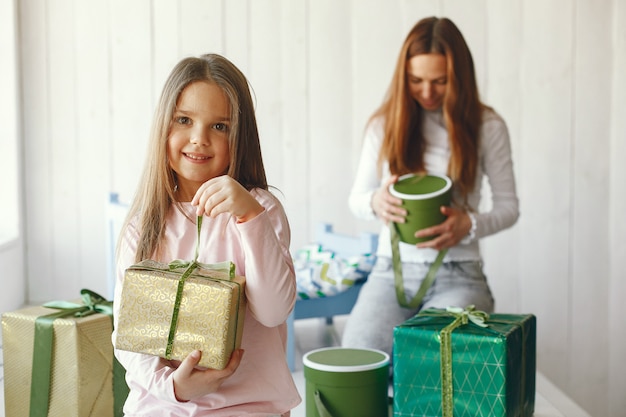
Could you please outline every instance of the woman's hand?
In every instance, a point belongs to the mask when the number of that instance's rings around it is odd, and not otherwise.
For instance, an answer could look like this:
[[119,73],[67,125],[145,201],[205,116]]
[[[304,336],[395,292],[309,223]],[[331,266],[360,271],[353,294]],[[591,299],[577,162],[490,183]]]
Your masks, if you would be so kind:
[[201,359],[201,352],[197,350],[193,351],[182,361],[180,365],[173,373],[174,387],[174,392],[178,401],[184,402],[205,395],[215,392],[227,378],[233,374],[240,364],[243,354],[243,350],[239,349],[233,352],[228,364],[223,370],[207,369],[199,369],[195,367]]
[[390,221],[398,223],[404,223],[407,212],[401,205],[402,201],[401,199],[393,196],[389,193],[389,186],[397,182],[398,178],[398,175],[393,175],[386,181],[372,194],[371,207],[377,217],[384,221],[387,225]]
[[439,250],[452,247],[458,244],[469,232],[471,228],[471,220],[469,216],[465,211],[453,207],[442,206],[440,210],[447,218],[445,221],[438,225],[419,230],[415,233],[415,237],[421,238],[425,237],[436,236],[434,239],[417,244],[417,248],[433,248]]
[[209,180],[200,186],[193,198],[191,204],[197,207],[197,216],[206,215],[213,218],[222,213],[229,213],[235,217],[238,222],[245,222],[255,217],[265,209],[258,202],[244,187],[231,177],[227,175],[223,175]]

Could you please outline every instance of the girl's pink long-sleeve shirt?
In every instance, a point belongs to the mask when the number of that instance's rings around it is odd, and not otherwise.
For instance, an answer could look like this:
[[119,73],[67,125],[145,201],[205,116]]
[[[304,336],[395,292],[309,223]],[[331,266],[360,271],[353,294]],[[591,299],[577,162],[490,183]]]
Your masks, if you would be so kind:
[[[115,349],[115,355],[127,371],[126,378],[131,391],[124,407],[125,416],[160,417],[208,416],[224,417],[287,415],[301,400],[286,362],[286,320],[294,306],[296,297],[295,275],[289,250],[290,240],[289,224],[282,205],[268,190],[253,190],[252,194],[266,210],[245,223],[239,223],[227,213],[214,218],[204,217],[200,239],[198,261],[202,263],[214,263],[231,260],[236,266],[236,274],[246,276],[246,296],[248,301],[241,348],[245,351],[241,364],[234,374],[224,382],[218,391],[188,402],[180,402],[175,398],[173,384],[174,364],[162,358]],[[168,215],[165,237],[167,250],[157,261],[167,263],[175,259],[190,260],[194,258],[197,236],[197,226],[173,205]],[[126,268],[133,264],[139,235],[136,225],[131,223],[120,244],[117,266],[117,278],[114,300],[119,300]],[[195,219],[195,207],[183,202],[183,207],[189,217]],[[115,328],[119,312],[114,301]]]

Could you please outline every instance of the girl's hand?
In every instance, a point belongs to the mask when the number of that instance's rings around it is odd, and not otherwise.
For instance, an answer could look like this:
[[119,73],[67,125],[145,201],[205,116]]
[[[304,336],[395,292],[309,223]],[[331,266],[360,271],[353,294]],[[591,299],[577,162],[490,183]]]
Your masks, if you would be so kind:
[[393,196],[389,193],[389,186],[397,182],[398,178],[398,175],[394,175],[382,184],[380,188],[376,190],[372,196],[371,207],[377,217],[384,221],[387,225],[390,221],[398,223],[404,223],[407,212],[405,209],[401,207],[402,201],[401,199]]
[[439,250],[452,247],[458,244],[469,232],[471,228],[471,220],[469,216],[465,211],[453,207],[442,206],[440,210],[447,218],[445,221],[438,225],[420,230],[415,233],[415,237],[425,237],[436,236],[435,238],[426,242],[419,243],[415,246],[419,248],[433,248]]
[[245,222],[255,217],[265,210],[258,202],[244,187],[231,177],[227,175],[223,175],[209,180],[200,186],[193,198],[191,204],[197,207],[197,216],[206,215],[213,218],[222,213],[229,213],[235,217],[238,222]]
[[241,348],[232,353],[228,364],[223,370],[207,369],[199,369],[195,367],[201,359],[201,352],[197,350],[193,351],[182,361],[180,365],[173,373],[174,387],[174,392],[178,401],[184,402],[217,391],[223,382],[235,372],[241,361],[244,352]]

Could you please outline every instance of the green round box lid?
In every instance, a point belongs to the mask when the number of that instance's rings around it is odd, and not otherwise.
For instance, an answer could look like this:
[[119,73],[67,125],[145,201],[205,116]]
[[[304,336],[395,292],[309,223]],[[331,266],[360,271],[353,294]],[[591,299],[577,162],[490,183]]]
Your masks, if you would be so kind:
[[389,363],[389,356],[384,352],[372,349],[358,349],[348,348],[333,347],[314,350],[306,354],[303,358],[304,365],[310,368],[324,371],[339,372],[350,372],[363,371],[377,369]]
[[393,190],[398,194],[402,194],[405,198],[411,196],[419,197],[417,196],[430,197],[439,195],[446,191],[451,185],[450,181],[444,177],[433,175],[414,175],[410,174],[401,177],[393,186]]

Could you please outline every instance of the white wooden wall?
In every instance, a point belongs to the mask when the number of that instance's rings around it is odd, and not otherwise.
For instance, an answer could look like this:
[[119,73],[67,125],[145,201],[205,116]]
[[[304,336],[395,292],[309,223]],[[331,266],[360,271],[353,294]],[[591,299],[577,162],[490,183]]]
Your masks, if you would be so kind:
[[317,222],[331,222],[338,231],[348,233],[377,229],[379,225],[355,220],[347,208],[347,196],[358,159],[363,126],[385,93],[401,42],[415,21],[429,15],[448,16],[457,23],[472,49],[483,99],[502,114],[510,127],[522,214],[515,228],[482,241],[487,272],[501,312],[531,312],[538,316],[538,367],[594,416],[625,416],[626,343],[621,306],[626,290],[621,266],[626,252],[625,142],[626,130],[626,6],[622,0],[227,0],[97,0],[12,0],[16,3],[21,82],[21,153],[23,168],[25,264],[28,302],[73,297],[84,287],[105,293],[105,203],[108,191],[118,191],[126,201],[132,197],[143,161],[150,120],[159,91],[171,67],[184,56],[214,51],[226,55],[247,74],[255,92],[264,155],[269,181],[281,190],[292,228],[294,249],[310,241]]
[[18,307],[22,304],[25,298],[26,288],[23,242],[21,231],[20,210],[22,206],[19,175],[21,163],[18,153],[20,140],[19,125],[19,109],[17,105],[19,94],[17,55],[17,24],[15,4],[11,1],[0,1],[0,61],[0,247],[0,269],[2,273],[2,291],[0,291],[0,312]]
[[[626,357],[626,335],[623,312],[626,283],[624,268],[624,261],[626,253],[626,222],[623,217],[626,212],[626,169],[624,162],[626,155],[626,82],[624,75],[626,71],[626,4],[622,1],[616,0],[613,6],[612,19],[605,19],[610,24],[613,35],[612,42],[612,51],[607,53],[611,56],[612,80],[612,93],[610,100],[611,127],[608,164],[610,168],[604,181],[610,184],[608,201],[596,204],[596,208],[604,206],[608,220],[608,271],[604,276],[608,277],[608,299],[604,299],[604,294],[595,297],[593,305],[602,304],[609,306],[609,336],[601,342],[609,344],[608,375],[598,372],[602,377],[598,392],[608,386],[607,413],[599,405],[595,407],[601,412],[610,416],[626,415],[626,400],[625,396],[626,376],[624,361]],[[591,272],[586,279],[593,282],[596,276],[604,280],[602,275]],[[585,364],[592,363],[591,348],[588,348]],[[589,332],[591,341],[599,332]],[[584,305],[578,304],[579,308],[583,309]],[[606,240],[603,235],[599,240]],[[593,249],[592,254],[599,253]],[[603,164],[598,161],[596,165]]]

